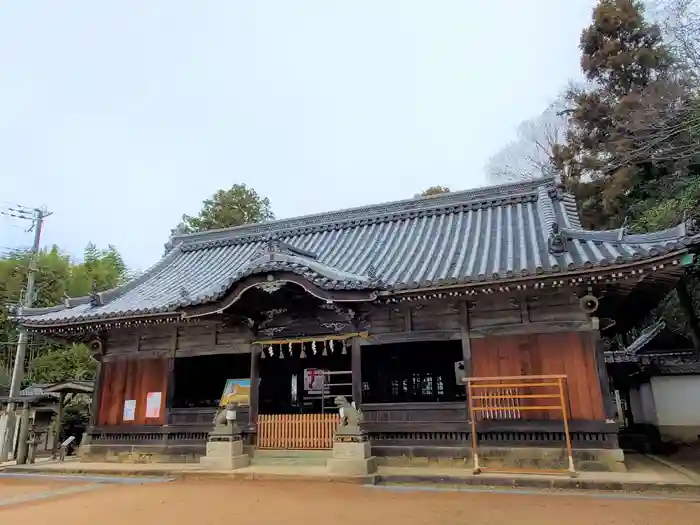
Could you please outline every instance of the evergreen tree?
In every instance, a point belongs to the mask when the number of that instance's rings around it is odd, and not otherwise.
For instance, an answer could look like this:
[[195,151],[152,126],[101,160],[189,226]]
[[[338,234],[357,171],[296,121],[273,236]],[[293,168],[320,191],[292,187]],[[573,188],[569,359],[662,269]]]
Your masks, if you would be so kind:
[[672,61],[664,45],[659,28],[645,20],[641,3],[634,0],[601,0],[593,11],[592,22],[582,33],[580,41],[582,70],[591,84],[584,88],[571,90],[568,95],[570,120],[565,143],[554,147],[554,166],[562,172],[567,184],[583,203],[582,216],[586,226],[600,228],[618,227],[622,224],[635,202],[655,196],[656,188],[645,183],[664,177],[671,171],[667,163],[655,163],[653,150],[636,155],[640,141],[635,125],[642,116],[656,118],[663,114],[671,99],[677,100],[681,95],[680,86],[675,84],[668,74]]
[[[93,282],[99,292],[118,286],[126,280],[127,268],[115,247],[111,246],[106,250],[101,250],[91,243],[85,249],[83,261],[75,262],[56,247],[41,251],[36,258],[37,265],[34,306],[43,307],[61,304],[66,296],[86,296],[93,290]],[[94,373],[94,365],[86,348],[80,344],[66,348],[62,345],[48,342],[35,335],[30,340],[28,354],[31,369],[24,383],[35,381],[43,382],[64,379],[87,379]],[[17,251],[0,259],[0,368],[7,374],[17,339],[16,324],[9,319],[14,306],[20,303],[26,282],[26,277],[31,257],[27,251]]]
[[234,184],[230,189],[217,191],[212,197],[204,201],[201,210],[197,216],[182,215],[182,223],[176,228],[186,233],[192,233],[215,229],[226,228],[270,220],[274,218],[269,199],[261,196],[253,189],[248,187],[244,184]]
[[451,190],[447,187],[436,185],[438,186],[432,186],[428,188],[416,196],[429,196],[438,195],[446,193],[450,193]]

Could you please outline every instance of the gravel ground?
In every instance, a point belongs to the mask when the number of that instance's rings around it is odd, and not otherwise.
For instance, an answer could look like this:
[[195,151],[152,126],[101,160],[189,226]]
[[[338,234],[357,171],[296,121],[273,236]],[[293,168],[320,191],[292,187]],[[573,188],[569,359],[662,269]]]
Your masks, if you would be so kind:
[[[415,491],[404,487],[400,489],[377,489],[339,483],[288,482],[181,481],[177,482],[137,485],[103,484],[96,490],[18,504],[0,508],[0,523],[15,523],[24,525],[43,524],[57,516],[70,525],[110,525],[164,523],[171,525],[203,525],[229,523],[259,523],[263,525],[306,525],[311,524],[346,525],[368,524],[373,525],[453,525],[471,523],[482,525],[502,525],[510,523],[521,525],[548,525],[647,524],[700,525],[700,503],[664,500],[607,498],[593,495],[515,494],[433,491]],[[0,483],[0,491],[5,487],[18,487],[17,482]],[[41,483],[45,492],[47,483]]]

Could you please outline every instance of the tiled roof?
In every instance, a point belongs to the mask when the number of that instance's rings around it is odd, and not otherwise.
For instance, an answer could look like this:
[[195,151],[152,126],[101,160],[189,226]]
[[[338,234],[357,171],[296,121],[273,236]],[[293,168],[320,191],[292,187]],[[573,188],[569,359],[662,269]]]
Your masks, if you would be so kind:
[[670,329],[663,318],[645,328],[630,345],[625,348],[606,351],[604,355],[606,362],[638,362],[641,356],[650,357],[693,354],[692,343],[687,337]]
[[640,235],[627,235],[621,230],[593,232],[582,229],[573,197],[556,185],[553,178],[530,181],[371,206],[175,237],[170,241],[168,254],[146,273],[122,287],[99,294],[99,301],[87,297],[69,300],[63,306],[25,311],[23,321],[30,325],[53,324],[174,312],[179,308],[211,302],[221,298],[235,282],[249,275],[284,271],[293,272],[328,290],[371,289],[389,291],[434,288],[445,285],[480,283],[614,265],[678,251],[698,239],[689,235],[685,224],[666,231]]
[[19,391],[19,397],[39,397],[43,396],[48,397],[58,397],[58,395],[51,393],[46,393],[44,389],[46,385],[42,384],[33,384]]

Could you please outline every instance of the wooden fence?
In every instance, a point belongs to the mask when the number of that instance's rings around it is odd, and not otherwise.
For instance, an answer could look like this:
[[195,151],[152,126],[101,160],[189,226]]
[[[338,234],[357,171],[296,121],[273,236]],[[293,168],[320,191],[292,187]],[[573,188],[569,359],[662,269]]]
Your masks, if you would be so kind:
[[257,435],[257,447],[263,449],[292,449],[303,450],[333,449],[333,438],[340,419],[339,414],[292,414],[290,415],[262,415],[258,416]]

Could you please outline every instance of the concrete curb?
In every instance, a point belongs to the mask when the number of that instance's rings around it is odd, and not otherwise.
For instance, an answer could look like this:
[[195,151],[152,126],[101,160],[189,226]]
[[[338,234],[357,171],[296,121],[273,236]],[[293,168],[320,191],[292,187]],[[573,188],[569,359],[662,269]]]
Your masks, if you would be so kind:
[[363,485],[370,484],[376,484],[378,475],[360,476],[316,475],[309,475],[253,472],[240,472],[236,471],[226,472],[188,471],[165,469],[130,470],[108,469],[83,469],[79,468],[63,469],[59,471],[54,470],[12,466],[5,469],[6,473],[15,473],[43,475],[105,476],[120,477],[146,477],[169,478],[177,480],[231,480],[264,481],[331,482],[338,483],[359,484]]
[[7,467],[3,470],[8,473],[20,473],[51,476],[93,476],[157,478],[169,478],[175,480],[201,480],[270,481],[327,482],[366,485],[389,485],[393,484],[414,485],[430,485],[541,489],[550,490],[586,490],[616,492],[678,493],[696,496],[700,495],[700,483],[661,483],[626,481],[585,480],[567,477],[555,478],[496,476],[482,474],[475,476],[452,476],[421,474],[405,475],[395,474],[360,476],[314,475],[231,471],[227,472],[188,471],[168,469],[139,469],[127,470],[103,468],[99,469],[83,469],[78,465],[60,470],[15,466]]
[[490,476],[483,474],[471,477],[451,476],[403,475],[379,475],[378,484],[425,484],[463,486],[525,488],[557,490],[585,490],[664,493],[672,492],[695,495],[700,495],[700,485],[693,483],[666,483],[603,481],[585,480],[573,478],[553,478],[549,479],[524,477]]

